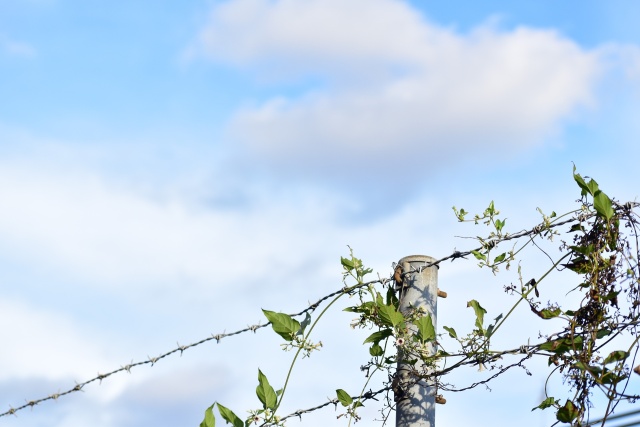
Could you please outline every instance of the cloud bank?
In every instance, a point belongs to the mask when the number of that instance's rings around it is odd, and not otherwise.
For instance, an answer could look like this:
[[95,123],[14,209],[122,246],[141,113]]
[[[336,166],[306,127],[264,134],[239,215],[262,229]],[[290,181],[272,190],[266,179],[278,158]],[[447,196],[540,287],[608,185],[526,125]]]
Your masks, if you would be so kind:
[[364,170],[368,179],[382,169],[401,171],[404,178],[423,175],[425,159],[439,159],[429,165],[436,170],[443,160],[473,158],[481,154],[491,157],[503,152],[511,153],[540,144],[563,121],[580,109],[595,104],[595,86],[604,69],[598,51],[587,51],[555,31],[520,27],[506,32],[485,24],[466,34],[432,24],[407,4],[393,0],[307,1],[232,0],[215,6],[192,51],[211,59],[260,74],[274,74],[286,78],[320,76],[322,84],[310,85],[300,93],[273,97],[236,112],[228,127],[230,138],[245,149],[244,154],[258,164],[267,163],[280,173],[292,172],[299,176],[327,176],[329,170],[339,178]]

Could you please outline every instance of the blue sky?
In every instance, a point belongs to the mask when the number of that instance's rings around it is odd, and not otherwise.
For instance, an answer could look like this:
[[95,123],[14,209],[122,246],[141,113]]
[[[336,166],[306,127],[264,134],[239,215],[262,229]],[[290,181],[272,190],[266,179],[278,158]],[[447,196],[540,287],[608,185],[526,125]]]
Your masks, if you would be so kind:
[[[413,2],[386,0],[243,0],[179,2],[132,2],[29,0],[18,2],[0,1],[0,276],[0,337],[3,343],[0,396],[5,408],[64,389],[95,375],[216,333],[240,328],[261,321],[260,308],[291,312],[340,287],[340,259],[348,247],[384,276],[393,261],[416,252],[440,258],[469,243],[454,236],[478,234],[477,230],[456,223],[450,206],[481,210],[494,199],[515,232],[537,221],[536,206],[548,212],[568,210],[578,194],[570,176],[573,161],[582,174],[595,177],[608,194],[626,201],[637,198],[638,110],[640,74],[639,5],[631,1]],[[275,334],[266,331],[196,348],[179,357],[86,387],[85,391],[0,420],[10,426],[71,426],[198,425],[205,407],[216,399],[240,412],[257,406],[253,394],[258,366],[278,385],[289,355],[281,354]],[[514,372],[491,388],[456,395],[437,411],[442,425],[507,425],[549,426],[550,416],[528,410],[540,402],[544,377],[541,368],[533,378]],[[338,311],[318,335],[326,347],[302,364],[288,410],[319,404],[337,388],[355,390],[363,381],[357,369],[366,357],[362,333],[349,331],[349,316]],[[440,305],[439,324],[460,327],[473,324],[464,302],[475,297],[495,316],[504,310],[503,279],[495,279],[467,263],[453,263],[440,269],[441,285],[452,296]],[[305,426],[336,422],[332,410],[302,418]],[[533,339],[542,325],[526,325]]]

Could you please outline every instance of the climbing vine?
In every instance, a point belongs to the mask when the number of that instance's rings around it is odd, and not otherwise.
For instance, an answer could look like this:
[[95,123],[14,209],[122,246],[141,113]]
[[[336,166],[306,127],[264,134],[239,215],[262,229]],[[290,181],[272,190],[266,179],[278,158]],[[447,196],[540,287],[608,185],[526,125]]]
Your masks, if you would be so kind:
[[[634,367],[639,347],[640,301],[640,283],[637,203],[618,203],[602,191],[596,181],[577,174],[574,166],[573,177],[581,193],[575,210],[559,215],[554,212],[548,215],[539,210],[542,221],[530,230],[508,233],[505,220],[492,201],[484,212],[473,215],[463,209],[453,208],[457,221],[490,227],[488,234],[473,238],[479,246],[466,252],[457,252],[425,267],[437,265],[445,259],[473,258],[481,269],[489,269],[495,276],[517,264],[517,281],[503,287],[511,299],[511,305],[489,322],[485,318],[488,314],[479,301],[470,299],[466,305],[474,312],[475,322],[468,332],[461,333],[446,325],[438,332],[430,315],[422,306],[401,310],[399,291],[405,278],[414,272],[395,267],[388,278],[366,280],[373,272],[350,250],[349,256],[341,258],[344,288],[313,319],[308,310],[300,321],[287,314],[263,310],[275,333],[283,340],[282,348],[293,355],[287,375],[279,389],[273,387],[263,372],[259,370],[256,392],[260,405],[243,419],[217,401],[207,409],[200,427],[214,427],[216,406],[222,419],[236,427],[246,427],[250,425],[284,425],[288,416],[278,414],[299,357],[308,357],[321,348],[323,343],[310,339],[315,326],[339,299],[350,298],[345,310],[356,315],[350,326],[371,331],[363,343],[369,350],[361,369],[365,373],[362,388],[355,396],[338,387],[332,403],[343,406],[344,412],[338,416],[347,419],[348,425],[360,419],[358,411],[365,401],[380,393],[388,395],[381,407],[384,424],[402,396],[402,388],[396,378],[398,362],[415,367],[412,373],[415,381],[426,380],[440,393],[461,391],[488,383],[511,368],[522,368],[528,373],[526,365],[534,357],[546,359],[549,369],[549,378],[560,376],[566,389],[563,396],[546,395],[544,400],[532,410],[554,410],[557,422],[577,426],[587,426],[596,395],[607,403],[600,410],[602,426],[621,400],[636,401],[640,396],[626,393],[634,372],[640,375],[640,366]],[[539,336],[537,343],[530,343],[530,337],[522,336],[519,348],[495,349],[491,339],[500,331],[507,330],[517,307],[528,307],[530,315],[562,326],[551,333]],[[550,259],[549,267],[535,278],[523,279],[522,266],[527,260],[523,250],[532,247],[541,251]],[[447,382],[447,374],[464,366],[475,366],[489,373],[484,380],[460,387]],[[543,299],[551,277],[565,270],[574,277],[566,282],[562,300]],[[383,379],[385,388],[372,392],[369,385],[374,377]],[[557,245],[557,250],[550,255],[539,246],[543,240]],[[436,394],[436,403],[446,402],[442,394]],[[514,362],[504,365],[505,357],[516,357]]]

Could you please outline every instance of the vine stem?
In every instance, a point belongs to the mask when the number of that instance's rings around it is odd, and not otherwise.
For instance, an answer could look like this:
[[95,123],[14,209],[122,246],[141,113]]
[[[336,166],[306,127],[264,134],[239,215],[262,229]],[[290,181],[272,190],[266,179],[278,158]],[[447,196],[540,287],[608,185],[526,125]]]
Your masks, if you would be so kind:
[[[362,398],[362,396],[368,385],[370,381],[373,377],[377,371],[381,370],[381,363],[376,363],[375,368],[372,373],[368,374],[368,376],[367,380],[363,386],[360,393],[357,401],[356,404],[361,402]],[[386,352],[388,343],[389,342],[389,338],[388,337],[385,341],[385,346],[383,350],[383,357]],[[349,427],[351,426],[351,423],[354,417],[354,414],[351,414],[349,419],[348,426]],[[356,407],[354,404],[354,411]]]
[[[492,331],[491,336],[495,335],[496,331],[503,325],[506,320],[514,311],[521,302],[526,299],[527,296],[533,291],[534,287],[532,286],[528,291],[521,295],[521,297],[512,307],[509,311],[503,318],[496,326]],[[553,265],[544,275],[542,275],[536,283],[536,286],[550,274],[559,264],[562,261],[572,253],[567,253],[556,262]]]
[[[301,351],[302,351],[303,347],[299,346],[290,365],[285,381],[280,398],[272,412],[271,416],[268,421],[269,423],[274,418],[277,410],[281,404],[283,400],[293,368]],[[307,340],[318,322],[330,307],[338,300],[350,291],[361,284],[359,284],[349,288],[346,288],[343,293],[342,293],[337,296],[323,309],[314,322],[313,322],[304,338],[303,342]]]

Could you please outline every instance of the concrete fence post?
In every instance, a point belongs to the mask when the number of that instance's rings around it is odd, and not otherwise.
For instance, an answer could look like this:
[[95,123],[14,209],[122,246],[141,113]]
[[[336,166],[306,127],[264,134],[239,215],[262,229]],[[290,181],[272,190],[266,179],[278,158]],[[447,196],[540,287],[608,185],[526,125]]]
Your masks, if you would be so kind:
[[[397,371],[394,386],[396,405],[396,427],[435,427],[435,414],[436,392],[435,382],[417,378],[412,372],[430,372],[420,360],[413,366],[403,362],[402,350],[399,350]],[[425,267],[436,260],[432,257],[419,255],[403,257],[398,263],[395,276],[396,280],[396,289],[399,293],[399,309],[403,314],[413,308],[421,307],[431,316],[436,329],[438,288],[437,279],[438,266]],[[436,351],[436,345],[431,343],[427,350],[432,356]],[[441,292],[441,296],[447,296]]]

